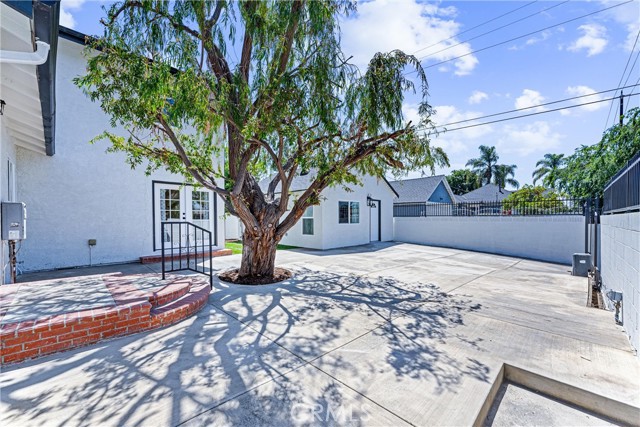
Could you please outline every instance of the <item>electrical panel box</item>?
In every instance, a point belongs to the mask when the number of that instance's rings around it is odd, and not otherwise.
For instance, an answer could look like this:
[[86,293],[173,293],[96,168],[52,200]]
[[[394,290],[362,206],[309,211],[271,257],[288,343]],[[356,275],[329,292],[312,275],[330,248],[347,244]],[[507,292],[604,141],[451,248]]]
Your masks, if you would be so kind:
[[26,206],[24,203],[6,202],[1,202],[1,240],[21,240],[26,239]]

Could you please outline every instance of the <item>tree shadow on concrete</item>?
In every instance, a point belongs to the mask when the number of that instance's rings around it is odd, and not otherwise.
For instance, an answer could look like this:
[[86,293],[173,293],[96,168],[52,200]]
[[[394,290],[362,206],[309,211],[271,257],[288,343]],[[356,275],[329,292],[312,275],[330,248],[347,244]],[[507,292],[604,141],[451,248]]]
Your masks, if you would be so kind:
[[[356,425],[367,419],[363,404],[377,406],[349,385],[349,378],[339,378],[343,385],[324,372],[346,373],[362,377],[367,372],[358,372],[348,360],[328,357],[335,349],[347,346],[373,334],[380,340],[376,345],[385,346],[385,358],[379,362],[398,378],[436,380],[438,390],[455,390],[466,376],[488,381],[489,368],[476,360],[459,360],[447,350],[447,342],[472,348],[479,340],[456,331],[457,326],[464,324],[464,313],[482,308],[467,301],[442,293],[433,285],[299,269],[291,280],[277,284],[255,287],[232,285],[216,282],[207,306],[194,317],[179,324],[157,331],[122,338],[6,368],[0,376],[3,425],[176,425],[181,423],[269,425],[332,424],[336,419],[327,415],[328,409],[343,410],[347,402],[362,413],[350,422]],[[309,407],[322,407],[321,421],[308,414],[298,418],[295,411]],[[313,365],[320,358],[323,362],[323,373]]]

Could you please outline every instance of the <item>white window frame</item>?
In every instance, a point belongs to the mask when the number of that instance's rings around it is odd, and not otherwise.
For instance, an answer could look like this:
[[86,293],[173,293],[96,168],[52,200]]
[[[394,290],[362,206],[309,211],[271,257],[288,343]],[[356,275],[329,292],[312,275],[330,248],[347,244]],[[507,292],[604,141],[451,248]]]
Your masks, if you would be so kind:
[[[305,211],[303,214],[302,219],[302,234],[305,235],[313,235],[315,234],[314,225],[314,211],[313,206],[309,206]],[[311,233],[305,233],[305,223],[311,223]]]
[[[361,222],[359,221],[361,212],[360,207],[360,202],[358,201],[348,201],[342,200],[338,202],[338,223],[341,224],[358,224]],[[347,222],[340,222],[340,207],[341,203],[346,203],[347,205],[348,211],[347,209],[348,215]],[[354,204],[356,204],[358,209],[358,219],[357,221],[353,221],[353,217],[352,208]]]

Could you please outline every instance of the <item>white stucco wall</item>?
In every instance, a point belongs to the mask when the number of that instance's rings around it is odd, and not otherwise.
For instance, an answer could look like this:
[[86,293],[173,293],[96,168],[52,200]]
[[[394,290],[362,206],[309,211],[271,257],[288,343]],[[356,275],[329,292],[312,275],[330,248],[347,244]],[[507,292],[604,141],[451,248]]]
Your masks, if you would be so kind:
[[499,217],[480,216],[476,217],[430,217],[408,218],[400,217],[394,218],[395,241],[464,249],[520,257],[565,264],[572,264],[572,254],[584,252],[584,216]]
[[614,309],[613,305],[606,296],[609,290],[614,290],[623,293],[622,314],[623,327],[630,339],[631,343],[636,350],[640,350],[640,215],[640,211],[622,214],[601,216],[601,273],[604,299],[609,309]]
[[[57,67],[56,154],[50,158],[19,148],[17,153],[18,167],[18,198],[28,205],[28,238],[24,243],[18,259],[24,261],[24,270],[28,271],[88,265],[90,261],[88,239],[97,239],[97,245],[92,249],[91,262],[95,264],[133,261],[153,253],[152,179],[182,183],[185,179],[160,170],[149,177],[144,174],[144,167],[134,171],[125,163],[123,154],[105,153],[109,142],[100,142],[92,146],[89,141],[104,130],[111,129],[108,118],[96,103],[92,103],[73,83],[71,79],[85,72],[85,60],[82,53],[84,47],[68,40],[59,39]],[[217,201],[218,244],[224,244],[223,203]],[[115,129],[116,133],[125,134],[123,129]]]
[[[366,176],[363,180],[363,186],[352,187],[350,192],[341,187],[326,188],[321,194],[321,204],[314,207],[314,236],[302,235],[302,220],[298,221],[282,240],[283,244],[308,248],[324,250],[334,248],[367,244],[371,241],[370,234],[370,209],[367,205],[367,196],[377,199],[382,200],[381,215],[381,241],[388,241],[393,240],[393,202],[395,195],[386,183],[371,176]],[[339,201],[358,201],[360,206],[360,221],[356,224],[339,224],[338,205]]]
[[[10,160],[14,165],[14,170],[17,169],[16,154],[16,148],[13,141],[6,128],[4,116],[0,116],[0,202],[10,200],[8,192],[8,161]],[[0,284],[10,283],[10,270],[8,266],[8,244],[4,241],[0,241]]]

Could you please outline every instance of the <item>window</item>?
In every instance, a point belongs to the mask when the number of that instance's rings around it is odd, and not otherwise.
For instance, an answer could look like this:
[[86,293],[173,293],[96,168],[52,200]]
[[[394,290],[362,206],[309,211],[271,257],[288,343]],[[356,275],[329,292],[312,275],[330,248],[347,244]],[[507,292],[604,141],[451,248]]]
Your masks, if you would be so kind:
[[302,235],[313,235],[314,233],[313,207],[314,206],[309,206],[304,213],[302,218],[302,228],[303,226]]
[[7,189],[7,201],[15,201],[15,176],[14,165],[11,160],[8,160],[7,169],[8,174],[7,179],[8,186]]
[[359,217],[360,213],[359,206],[359,202],[353,202],[339,201],[339,223],[343,223],[345,224],[350,223],[355,224],[359,223]]

